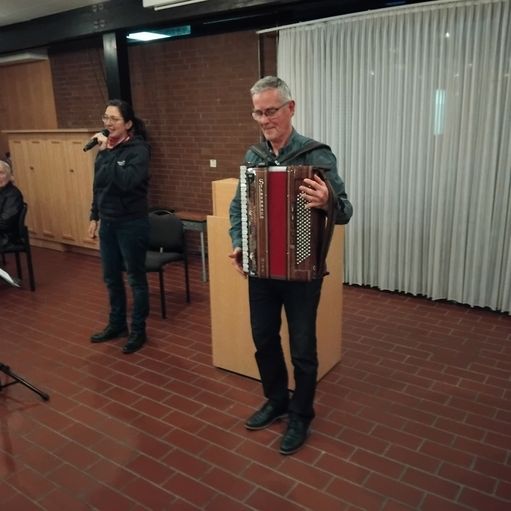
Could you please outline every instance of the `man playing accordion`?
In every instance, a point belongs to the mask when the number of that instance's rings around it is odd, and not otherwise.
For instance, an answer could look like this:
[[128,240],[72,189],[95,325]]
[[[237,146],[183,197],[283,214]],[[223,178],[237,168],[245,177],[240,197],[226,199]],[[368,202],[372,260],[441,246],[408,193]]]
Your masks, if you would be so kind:
[[[249,301],[252,335],[256,350],[255,356],[259,371],[266,401],[262,407],[247,419],[244,426],[249,430],[257,430],[265,428],[284,416],[289,416],[287,429],[281,441],[280,450],[281,454],[292,454],[302,447],[309,435],[311,422],[315,414],[313,404],[317,380],[318,362],[316,346],[316,317],[324,274],[320,273],[310,280],[300,281],[249,275]],[[259,125],[265,140],[261,146],[252,146],[245,155],[245,166],[252,167],[289,165],[298,166],[307,165],[323,169],[326,182],[317,174],[303,180],[298,189],[306,208],[315,208],[327,212],[336,224],[347,224],[352,215],[352,206],[347,197],[344,184],[337,172],[337,159],[328,146],[316,142],[297,133],[291,124],[296,106],[286,83],[278,77],[268,76],[256,82],[250,90],[253,104],[252,116]],[[230,233],[233,249],[230,258],[236,270],[245,277],[242,246],[242,194],[239,185],[230,207]],[[295,380],[295,389],[290,397],[288,389],[288,375],[280,339],[281,312],[284,307],[288,324],[290,348]]]

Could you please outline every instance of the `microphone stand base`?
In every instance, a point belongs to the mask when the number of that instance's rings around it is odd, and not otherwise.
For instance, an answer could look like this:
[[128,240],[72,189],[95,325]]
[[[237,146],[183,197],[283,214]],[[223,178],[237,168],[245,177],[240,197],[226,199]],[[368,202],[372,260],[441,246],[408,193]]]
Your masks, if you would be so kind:
[[3,384],[0,382],[0,391],[7,387],[18,383],[23,385],[32,391],[40,396],[44,401],[48,401],[50,399],[49,395],[27,381],[18,375],[12,372],[9,366],[8,366],[0,362],[0,370],[13,380]]

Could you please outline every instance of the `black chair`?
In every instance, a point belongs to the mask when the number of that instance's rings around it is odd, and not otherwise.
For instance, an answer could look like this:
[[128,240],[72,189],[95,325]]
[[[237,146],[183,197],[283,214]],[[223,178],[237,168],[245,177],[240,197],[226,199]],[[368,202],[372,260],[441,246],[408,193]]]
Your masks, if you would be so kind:
[[162,318],[166,318],[166,305],[164,279],[164,269],[167,264],[179,261],[183,262],[185,278],[186,297],[186,301],[190,303],[190,296],[188,266],[188,260],[185,239],[183,224],[179,218],[171,212],[167,210],[152,210],[149,214],[150,231],[149,238],[149,249],[146,255],[146,272],[159,272],[159,284],[160,290],[161,312]]
[[35,292],[35,280],[33,268],[29,234],[25,221],[28,208],[27,204],[24,203],[18,219],[18,229],[17,238],[3,247],[0,247],[0,253],[4,262],[5,262],[5,254],[14,254],[16,262],[17,275],[19,279],[22,279],[22,270],[20,258],[20,253],[25,253],[26,257],[26,262],[28,270],[29,276],[30,289]]

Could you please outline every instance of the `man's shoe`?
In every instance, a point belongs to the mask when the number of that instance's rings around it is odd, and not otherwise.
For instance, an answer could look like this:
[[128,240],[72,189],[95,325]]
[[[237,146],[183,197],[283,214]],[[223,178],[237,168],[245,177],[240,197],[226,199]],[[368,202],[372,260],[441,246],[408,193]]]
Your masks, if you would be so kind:
[[275,404],[270,401],[267,401],[262,408],[249,417],[245,424],[245,428],[249,430],[258,430],[263,429],[269,426],[277,420],[281,419],[287,415],[287,404],[284,406]]
[[123,354],[129,354],[133,353],[137,351],[144,345],[147,340],[146,332],[140,333],[134,333],[132,332],[129,336],[126,345],[122,349]]
[[290,415],[287,430],[282,439],[280,447],[280,453],[286,455],[292,454],[298,451],[305,443],[310,433],[310,420],[305,420],[295,415]]
[[92,343],[98,343],[107,341],[122,337],[128,336],[128,331],[127,327],[118,328],[108,325],[105,329],[92,335],[90,339]]

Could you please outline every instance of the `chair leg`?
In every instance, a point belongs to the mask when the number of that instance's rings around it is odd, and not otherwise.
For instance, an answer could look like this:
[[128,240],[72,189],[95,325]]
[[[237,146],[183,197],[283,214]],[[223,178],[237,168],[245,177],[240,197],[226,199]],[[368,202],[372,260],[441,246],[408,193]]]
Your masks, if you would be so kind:
[[163,319],[166,319],[166,305],[165,296],[164,279],[164,275],[163,270],[160,269],[159,272],[160,297],[161,307],[161,315]]
[[188,262],[186,258],[184,260],[185,286],[186,290],[186,297],[187,303],[190,303],[190,296],[189,279],[188,266]]
[[35,291],[35,279],[32,261],[31,250],[29,245],[26,250],[26,259],[29,276],[29,280],[30,286],[31,291]]
[[21,280],[23,276],[22,274],[22,270],[19,252],[15,252],[15,256],[17,273],[18,278]]

